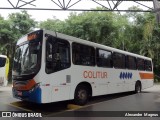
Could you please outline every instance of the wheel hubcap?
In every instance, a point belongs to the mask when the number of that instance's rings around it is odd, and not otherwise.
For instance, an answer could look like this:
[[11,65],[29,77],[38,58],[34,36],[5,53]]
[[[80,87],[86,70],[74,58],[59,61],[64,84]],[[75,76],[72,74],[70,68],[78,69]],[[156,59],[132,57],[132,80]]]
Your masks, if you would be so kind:
[[80,90],[82,91],[79,91],[78,95],[79,99],[84,100],[87,98],[86,91],[84,90]]
[[141,89],[139,85],[137,87],[137,92],[140,93],[140,89]]

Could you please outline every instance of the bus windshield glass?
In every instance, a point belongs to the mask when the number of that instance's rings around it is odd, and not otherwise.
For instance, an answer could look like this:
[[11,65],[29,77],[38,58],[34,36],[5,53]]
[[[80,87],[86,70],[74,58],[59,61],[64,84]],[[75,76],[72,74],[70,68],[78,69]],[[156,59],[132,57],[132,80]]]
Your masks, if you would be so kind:
[[41,43],[38,41],[31,41],[33,42],[29,42],[18,47],[17,47],[14,59],[14,65],[13,70],[16,76],[17,75],[23,75],[34,74],[39,70],[39,66],[38,64],[40,60]]
[[6,58],[0,57],[0,67],[4,67],[6,62]]

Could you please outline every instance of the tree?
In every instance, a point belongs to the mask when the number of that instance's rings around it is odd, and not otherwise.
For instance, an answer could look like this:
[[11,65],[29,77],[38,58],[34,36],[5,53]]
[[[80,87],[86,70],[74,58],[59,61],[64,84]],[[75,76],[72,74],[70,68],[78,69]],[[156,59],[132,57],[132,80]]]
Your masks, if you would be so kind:
[[[114,22],[115,16],[118,14],[111,12],[83,12],[79,14],[73,13],[71,13],[69,17],[65,22],[66,26],[65,24],[64,32],[67,34],[84,39],[98,43],[104,44],[110,46],[112,46],[113,40],[116,33],[116,25],[115,27]],[[96,8],[99,9],[104,9],[102,8]]]
[[62,32],[63,30],[63,28],[64,22],[60,20],[55,17],[52,19],[48,19],[45,21],[40,22],[39,24],[39,28],[41,28],[54,31]]
[[17,39],[23,35],[31,31],[36,27],[37,23],[34,19],[31,18],[31,15],[28,14],[27,11],[21,11],[20,13],[16,12],[18,13],[13,13],[9,15],[9,19],[12,32],[13,30],[14,32],[14,36],[12,36],[16,39]]
[[[98,43],[104,44],[110,46],[112,46],[114,38],[117,35],[114,35],[118,33],[116,31],[117,27],[114,24],[115,19],[117,15],[116,13],[110,12],[83,12],[79,14],[72,12],[69,16],[65,21],[61,21],[55,18],[40,22],[39,26],[41,27],[39,28],[43,28],[56,31],[69,35],[74,36],[80,38]],[[102,8],[96,8],[99,9],[104,9]]]
[[[125,34],[125,36],[124,37],[128,39],[130,44],[128,44],[129,46],[127,47],[131,50],[128,51],[135,53],[140,54],[140,49],[141,49],[140,45],[142,40],[143,40],[143,28],[145,19],[144,14],[145,13],[132,12],[128,12],[125,14],[123,15],[128,19],[128,23],[126,27]],[[132,6],[134,7],[130,7],[129,10],[142,10],[137,6]]]
[[10,29],[10,22],[8,20],[4,20],[4,18],[0,16],[0,44],[1,42],[0,47],[0,53],[3,54],[7,54],[7,46],[8,46],[11,41],[12,43],[13,38],[12,37],[13,33]]
[[20,13],[14,13],[10,14],[8,19],[6,21],[4,18],[0,16],[0,47],[0,52],[1,54],[5,54],[9,57],[10,61],[9,80],[10,79],[11,79],[12,62],[15,49],[15,42],[23,35],[29,32],[34,29],[37,23],[34,19],[32,19],[30,15],[25,11],[21,11]]
[[151,57],[153,59],[155,56],[154,52],[155,54],[154,48],[156,40],[154,39],[153,32],[154,26],[154,22],[152,19],[151,21],[147,21],[144,25],[143,40],[141,42],[141,46],[140,44],[141,48],[140,53],[141,54],[145,56]]

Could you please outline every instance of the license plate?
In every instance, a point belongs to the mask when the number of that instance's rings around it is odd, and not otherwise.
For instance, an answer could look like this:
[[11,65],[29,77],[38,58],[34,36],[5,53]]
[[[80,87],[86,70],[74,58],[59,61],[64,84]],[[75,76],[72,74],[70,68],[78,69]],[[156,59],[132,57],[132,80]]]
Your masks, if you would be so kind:
[[17,90],[17,95],[20,96],[22,96],[22,92],[18,91]]

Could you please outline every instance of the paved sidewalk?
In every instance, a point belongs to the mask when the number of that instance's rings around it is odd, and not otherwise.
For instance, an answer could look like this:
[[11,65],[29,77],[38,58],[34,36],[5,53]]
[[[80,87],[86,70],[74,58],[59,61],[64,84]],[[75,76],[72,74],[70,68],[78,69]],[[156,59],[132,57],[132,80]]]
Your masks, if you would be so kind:
[[12,85],[10,83],[8,86],[4,87],[0,87],[0,91],[12,91]]
[[150,88],[145,89],[142,91],[147,92],[159,92],[160,94],[160,84],[154,84],[154,86]]

